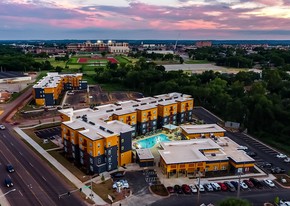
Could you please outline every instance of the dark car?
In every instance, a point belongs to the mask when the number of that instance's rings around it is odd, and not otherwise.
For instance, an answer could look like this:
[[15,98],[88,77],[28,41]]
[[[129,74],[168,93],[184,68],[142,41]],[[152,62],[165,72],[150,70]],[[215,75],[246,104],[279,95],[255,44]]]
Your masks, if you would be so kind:
[[124,177],[124,172],[117,171],[119,172],[115,172],[111,174],[111,177],[115,178],[119,178]]
[[167,189],[168,192],[171,193],[175,193],[175,191],[173,187],[172,186],[168,186]]
[[175,185],[174,187],[174,191],[179,194],[183,194],[183,192],[180,186],[179,185]]
[[191,194],[191,190],[189,186],[190,185],[184,184],[181,186],[183,192],[186,194]]
[[7,164],[6,168],[9,173],[11,173],[15,171],[14,168],[12,164]]
[[279,167],[275,167],[271,169],[271,173],[276,174],[278,174],[285,173],[285,169]]
[[6,187],[12,187],[13,185],[12,179],[8,177],[6,177],[4,182],[5,182]]
[[257,154],[255,152],[251,151],[247,151],[246,154],[251,157],[255,157]]
[[253,183],[255,187],[259,189],[263,188],[263,184],[257,179],[253,178],[248,179]]
[[227,181],[224,182],[224,183],[227,187],[229,191],[233,192],[237,191],[236,190],[234,186],[231,182]]
[[249,180],[243,180],[244,183],[250,188],[251,188],[255,187],[253,183]]
[[271,168],[272,167],[272,163],[267,162],[263,162],[261,165],[262,168]]
[[231,184],[233,184],[236,190],[237,188],[238,190],[238,185],[239,185],[237,181],[231,181]]

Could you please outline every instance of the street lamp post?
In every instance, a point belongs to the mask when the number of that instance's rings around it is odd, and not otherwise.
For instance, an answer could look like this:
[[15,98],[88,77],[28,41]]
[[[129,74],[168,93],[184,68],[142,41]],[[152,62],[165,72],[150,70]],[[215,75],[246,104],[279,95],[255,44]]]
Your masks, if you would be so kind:
[[8,194],[12,192],[16,191],[15,187],[14,189],[12,189],[5,193],[0,196],[0,198],[3,197]]
[[[92,200],[93,197],[93,186],[92,175],[90,175],[90,188],[91,190],[89,195]],[[87,177],[88,176],[83,176],[83,178]]]

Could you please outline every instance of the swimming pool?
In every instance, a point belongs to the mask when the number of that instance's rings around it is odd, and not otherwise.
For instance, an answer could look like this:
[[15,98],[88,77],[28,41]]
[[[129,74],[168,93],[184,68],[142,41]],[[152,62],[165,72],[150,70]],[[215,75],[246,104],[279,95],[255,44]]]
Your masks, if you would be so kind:
[[153,136],[149,138],[137,141],[138,148],[142,148],[142,149],[146,148],[150,148],[154,147],[157,143],[161,142],[172,141],[164,134],[158,134],[160,135]]

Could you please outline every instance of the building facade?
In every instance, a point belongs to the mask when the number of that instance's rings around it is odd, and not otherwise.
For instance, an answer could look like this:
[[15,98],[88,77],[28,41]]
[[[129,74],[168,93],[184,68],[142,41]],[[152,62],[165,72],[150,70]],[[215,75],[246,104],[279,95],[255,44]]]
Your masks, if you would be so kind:
[[52,106],[56,104],[62,91],[71,90],[78,90],[87,89],[87,82],[82,80],[82,75],[81,73],[73,74],[64,74],[52,73],[48,73],[45,77],[38,81],[33,87],[33,95],[36,105],[43,106]]
[[[170,108],[176,106],[174,115],[177,117],[179,104],[189,104],[188,113],[192,114],[194,100],[191,96],[178,93],[171,93],[154,97],[150,97],[104,105],[95,107],[94,109],[86,108],[87,109],[73,110],[72,108],[60,110],[62,122],[61,126],[62,130],[62,138],[64,146],[64,151],[67,157],[90,172],[99,174],[105,171],[110,171],[127,164],[132,163],[133,159],[132,154],[132,139],[137,135],[141,135],[159,128],[166,123],[162,120],[166,117],[170,116]],[[168,101],[168,111],[165,110],[164,103]],[[163,122],[162,124],[158,123],[158,115]],[[179,124],[177,118],[175,118],[175,124]],[[166,111],[159,114],[159,109]],[[141,161],[147,162],[146,159]],[[188,120],[192,119],[188,116]],[[150,158],[149,162],[153,161]]]

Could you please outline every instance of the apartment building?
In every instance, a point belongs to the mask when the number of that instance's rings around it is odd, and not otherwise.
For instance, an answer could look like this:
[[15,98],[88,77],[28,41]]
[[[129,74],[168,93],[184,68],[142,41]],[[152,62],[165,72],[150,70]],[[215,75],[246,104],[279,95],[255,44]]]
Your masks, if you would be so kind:
[[61,93],[65,90],[76,90],[87,89],[87,82],[82,80],[82,73],[70,74],[69,74],[47,73],[47,76],[44,77],[36,83],[33,87],[33,92],[32,90],[33,95],[36,105],[43,106],[52,106],[56,104],[58,99],[59,99]]
[[162,149],[158,151],[160,155],[160,166],[162,171],[168,178],[173,177],[192,177],[205,176],[209,172],[213,172],[222,171],[236,173],[246,173],[252,171],[254,167],[255,160],[249,156],[243,151],[239,149],[239,145],[234,142],[228,137],[220,137],[215,140],[210,138],[205,138],[186,140],[165,142],[161,142],[160,145]]
[[[187,116],[183,121],[190,121],[193,108],[193,98],[189,95],[185,95],[178,93],[170,93],[154,97],[150,97],[104,105],[95,107],[93,110],[89,108],[77,110],[71,108],[60,110],[62,122],[61,126],[62,130],[62,137],[64,145],[64,151],[67,157],[71,159],[77,164],[79,164],[90,172],[99,174],[106,171],[116,170],[118,166],[122,166],[132,162],[132,140],[136,135],[144,134],[148,132],[153,131],[159,128],[164,124],[169,124],[172,118],[172,123],[179,124],[177,120],[178,112],[178,107],[182,108],[181,104],[188,105]],[[172,113],[175,112],[175,123],[173,117],[170,119],[170,109],[172,105],[176,106]],[[165,109],[164,105],[167,106],[164,102],[168,102],[168,110]],[[159,109],[166,111],[159,114]],[[168,122],[163,120],[168,118]],[[157,122],[161,119],[162,123]]]

